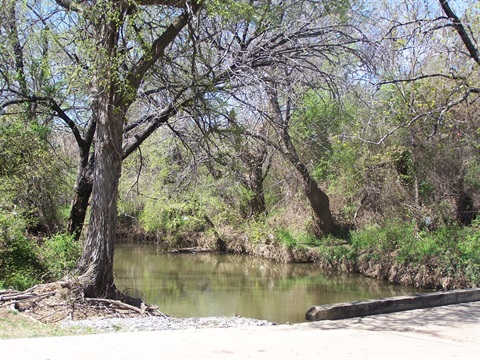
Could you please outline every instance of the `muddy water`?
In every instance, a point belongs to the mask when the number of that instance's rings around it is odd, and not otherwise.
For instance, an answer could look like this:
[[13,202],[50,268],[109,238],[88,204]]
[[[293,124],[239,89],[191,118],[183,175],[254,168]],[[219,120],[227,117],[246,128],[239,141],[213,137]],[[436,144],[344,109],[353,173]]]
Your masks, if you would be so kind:
[[177,317],[231,316],[236,315],[273,321],[280,323],[291,322],[303,322],[305,314],[309,306],[411,294],[417,292],[417,289],[396,286],[380,281],[359,276],[322,272],[315,264],[280,264],[264,259],[243,255],[231,255],[206,253],[188,254],[165,254],[158,251],[154,245],[117,245],[114,266],[117,287],[132,295],[142,297],[148,304],[157,304],[162,312]]

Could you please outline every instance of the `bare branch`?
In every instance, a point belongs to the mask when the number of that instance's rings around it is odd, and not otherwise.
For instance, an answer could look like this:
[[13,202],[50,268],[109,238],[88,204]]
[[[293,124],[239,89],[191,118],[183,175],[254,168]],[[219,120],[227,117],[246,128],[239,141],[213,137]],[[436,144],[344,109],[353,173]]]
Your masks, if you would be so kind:
[[[191,16],[199,10],[200,6],[195,3],[192,7],[191,11],[187,10],[175,19],[169,27],[155,40],[147,53],[141,58],[136,67],[132,70],[128,76],[128,81],[134,89],[138,89],[145,74],[158,59],[163,56],[165,50],[175,39],[180,32],[187,24]],[[159,1],[148,1],[144,3],[162,3]]]
[[444,12],[452,22],[454,27],[459,35],[464,44],[468,51],[472,59],[474,59],[480,66],[480,54],[478,50],[472,41],[461,21],[458,17],[449,6],[448,0],[439,0],[441,6]]
[[[143,126],[134,134],[125,139],[123,149],[123,157],[124,159],[134,151],[159,127],[164,124],[173,116],[177,113],[177,109],[172,105],[174,104],[170,104],[164,109],[163,109],[157,113],[147,116],[146,119],[142,120],[141,123]],[[124,130],[124,137],[126,132]]]
[[375,83],[376,86],[379,86],[388,84],[392,84],[410,82],[414,82],[420,80],[431,78],[439,77],[446,78],[452,80],[458,79],[458,77],[451,74],[433,73],[435,74],[428,74],[416,76],[417,77],[398,79],[388,80]]

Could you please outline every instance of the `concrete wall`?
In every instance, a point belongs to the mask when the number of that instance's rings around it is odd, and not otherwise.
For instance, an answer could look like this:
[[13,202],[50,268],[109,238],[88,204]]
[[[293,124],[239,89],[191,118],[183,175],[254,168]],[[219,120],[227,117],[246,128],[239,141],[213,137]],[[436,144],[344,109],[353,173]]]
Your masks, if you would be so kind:
[[387,313],[423,308],[448,305],[469,302],[480,301],[480,288],[462,290],[444,291],[406,296],[346,303],[333,304],[311,307],[306,314],[306,320],[312,321],[327,320],[333,320]]

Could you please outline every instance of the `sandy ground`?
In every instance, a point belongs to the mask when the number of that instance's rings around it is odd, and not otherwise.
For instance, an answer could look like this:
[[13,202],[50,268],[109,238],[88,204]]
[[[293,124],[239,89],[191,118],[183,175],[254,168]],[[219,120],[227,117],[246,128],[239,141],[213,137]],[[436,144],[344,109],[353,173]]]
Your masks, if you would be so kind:
[[0,359],[47,359],[51,360],[80,359],[170,359],[174,358],[191,359],[349,359],[467,359],[480,360],[480,302],[470,303],[343,320],[264,327],[162,331],[108,334],[50,338],[0,340]]

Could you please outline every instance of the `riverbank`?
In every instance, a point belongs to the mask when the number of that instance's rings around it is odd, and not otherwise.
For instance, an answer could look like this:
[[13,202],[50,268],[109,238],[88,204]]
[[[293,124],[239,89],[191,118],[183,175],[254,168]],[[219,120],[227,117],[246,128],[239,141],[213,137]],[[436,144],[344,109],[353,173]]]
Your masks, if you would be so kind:
[[480,301],[466,304],[461,304],[344,320],[324,321],[291,325],[219,328],[108,333],[107,334],[53,338],[0,340],[0,350],[4,358],[49,360],[78,359],[147,359],[170,358],[197,359],[243,359],[247,358],[260,359],[316,359],[320,358],[365,359],[387,358],[391,359],[410,358],[433,359],[478,359],[480,355]]
[[288,232],[271,229],[271,233],[264,231],[252,237],[248,229],[241,230],[226,226],[215,228],[215,231],[185,234],[175,241],[168,241],[159,234],[145,233],[141,229],[128,233],[124,229],[118,237],[129,243],[154,243],[165,251],[191,250],[198,251],[212,251],[251,255],[268,259],[283,263],[317,263],[322,270],[355,273],[401,285],[427,289],[446,290],[473,288],[480,286],[480,272],[478,265],[480,250],[479,223],[463,228],[456,226],[446,227],[430,232],[419,232],[410,224],[392,222],[382,227],[373,225],[362,230],[352,231],[341,238],[329,237],[319,238],[296,236]]

